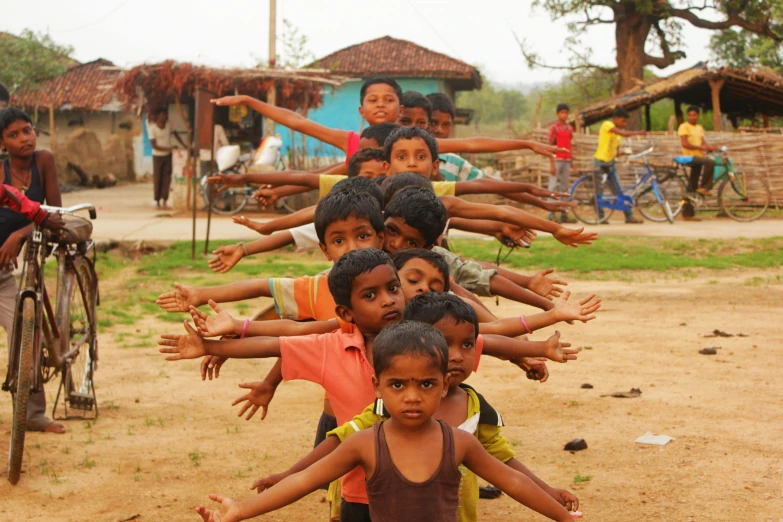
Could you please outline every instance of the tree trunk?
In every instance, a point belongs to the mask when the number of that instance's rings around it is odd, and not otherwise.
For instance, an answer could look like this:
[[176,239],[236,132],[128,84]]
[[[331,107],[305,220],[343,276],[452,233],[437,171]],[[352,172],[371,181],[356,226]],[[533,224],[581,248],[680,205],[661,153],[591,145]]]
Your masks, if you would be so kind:
[[[645,43],[651,27],[650,19],[636,11],[635,2],[619,2],[616,8],[616,45],[617,79],[614,90],[616,94],[624,92],[635,86],[637,80],[643,80],[644,67]],[[638,130],[641,129],[641,113],[638,109],[631,113],[627,128]]]

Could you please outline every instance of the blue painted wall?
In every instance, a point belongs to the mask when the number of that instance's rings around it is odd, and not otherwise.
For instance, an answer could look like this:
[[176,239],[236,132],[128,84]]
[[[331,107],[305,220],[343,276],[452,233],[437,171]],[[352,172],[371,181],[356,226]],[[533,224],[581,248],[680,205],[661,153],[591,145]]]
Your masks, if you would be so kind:
[[[325,88],[324,93],[324,100],[322,106],[317,109],[310,110],[308,115],[310,119],[328,127],[359,132],[368,125],[365,121],[362,127],[362,120],[358,112],[358,108],[360,104],[360,92],[362,81],[348,82],[342,88],[335,88],[333,94],[331,88]],[[403,91],[413,90],[426,94],[443,91],[443,82],[435,78],[396,78]],[[345,157],[344,152],[334,147],[312,138],[308,137],[306,144],[308,157],[314,156],[329,157]],[[291,145],[291,131],[286,127],[277,124],[276,130],[283,142],[283,153],[287,155]],[[296,146],[301,148],[301,136],[297,133],[295,137]]]

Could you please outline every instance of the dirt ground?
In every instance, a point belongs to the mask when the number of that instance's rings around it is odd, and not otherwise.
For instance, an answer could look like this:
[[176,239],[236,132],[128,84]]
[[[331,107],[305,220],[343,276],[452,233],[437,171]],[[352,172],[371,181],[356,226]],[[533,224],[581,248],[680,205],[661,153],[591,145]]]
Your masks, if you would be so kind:
[[[566,340],[585,348],[577,362],[552,366],[552,377],[545,385],[527,381],[515,366],[487,359],[469,381],[505,416],[505,432],[520,460],[551,484],[573,490],[580,498],[586,521],[780,521],[783,496],[781,434],[783,427],[783,382],[778,375],[783,337],[783,279],[779,270],[696,271],[693,279],[636,272],[633,281],[572,281],[570,288],[578,294],[597,292],[606,300],[597,320],[586,325],[560,326]],[[239,420],[230,402],[241,394],[237,384],[263,377],[271,361],[229,361],[218,381],[200,382],[197,362],[167,363],[157,351],[152,334],[180,331],[177,324],[146,319],[133,326],[114,327],[102,333],[97,395],[102,409],[98,422],[68,421],[66,436],[29,434],[22,479],[16,487],[0,479],[0,519],[38,521],[197,520],[193,509],[213,491],[244,499],[254,479],[283,470],[311,449],[323,395],[316,385],[298,382],[281,385],[266,420]],[[480,519],[486,521],[543,520],[506,497],[480,501]],[[320,491],[263,520],[325,520],[327,511]],[[11,421],[11,398],[4,393],[0,402],[0,447],[7,448]],[[121,348],[116,341],[119,332],[150,332],[150,339],[134,347]],[[647,431],[677,438],[665,447],[639,445],[633,441]],[[573,454],[562,450],[565,443],[577,437],[586,439],[589,449]],[[601,395],[641,388],[640,398],[620,399]],[[498,316],[520,314],[522,307],[501,302]],[[749,337],[704,338],[715,329]],[[718,355],[699,355],[699,348],[719,346]],[[0,350],[0,368],[6,368],[6,349]],[[113,292],[109,281],[102,291]]]

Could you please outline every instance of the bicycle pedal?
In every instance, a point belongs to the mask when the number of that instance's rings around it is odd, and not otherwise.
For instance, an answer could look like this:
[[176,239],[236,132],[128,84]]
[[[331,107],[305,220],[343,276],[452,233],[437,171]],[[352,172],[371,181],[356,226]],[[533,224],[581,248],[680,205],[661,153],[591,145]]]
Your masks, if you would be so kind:
[[83,394],[77,393],[71,393],[67,400],[71,408],[80,410],[85,411],[91,411],[95,404],[95,399],[91,396]]

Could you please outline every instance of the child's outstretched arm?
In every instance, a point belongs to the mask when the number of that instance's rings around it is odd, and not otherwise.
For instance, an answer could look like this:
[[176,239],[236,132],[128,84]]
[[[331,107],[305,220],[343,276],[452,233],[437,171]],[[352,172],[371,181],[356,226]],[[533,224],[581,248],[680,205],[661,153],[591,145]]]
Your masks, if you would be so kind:
[[514,458],[510,458],[505,464],[511,468],[523,474],[529,478],[554,499],[569,511],[577,511],[579,507],[579,500],[574,494],[566,490],[551,487],[543,480],[537,476],[522,463]]
[[207,302],[216,314],[212,316],[193,307],[189,309],[199,334],[203,337],[217,337],[234,335],[238,336],[243,335],[247,337],[260,336],[270,336],[274,337],[318,334],[332,332],[340,327],[337,319],[325,321],[311,321],[299,322],[285,319],[258,321],[235,319],[229,312],[224,310],[213,299]]
[[570,193],[564,192],[554,192],[533,184],[489,179],[479,179],[468,181],[459,181],[455,183],[455,195],[458,196],[472,194],[500,194],[505,195],[511,193],[525,193],[533,196],[551,198],[571,198]]
[[475,219],[485,219],[501,221],[523,228],[538,230],[550,233],[559,241],[564,244],[576,247],[580,244],[591,244],[597,237],[597,233],[585,233],[583,228],[576,230],[566,228],[556,223],[538,217],[519,209],[508,206],[499,206],[468,202],[456,197],[444,196],[440,198],[448,210],[449,217],[459,217]]
[[595,319],[595,312],[600,308],[601,299],[592,294],[578,301],[569,301],[570,291],[565,291],[562,298],[555,300],[553,309],[541,313],[529,315],[523,315],[518,318],[509,318],[501,319],[492,323],[480,323],[480,333],[502,335],[509,337],[514,337],[531,333],[531,332],[554,324],[561,321],[568,322],[578,321],[585,322]]
[[208,262],[208,266],[215,272],[222,273],[226,273],[238,263],[242,259],[247,256],[279,249],[294,243],[293,235],[288,231],[281,231],[248,243],[240,243],[233,245],[228,245],[219,248],[212,252],[215,257]]
[[251,498],[241,502],[237,502],[219,495],[209,495],[212,500],[221,504],[220,510],[210,511],[204,505],[197,508],[204,521],[217,520],[224,522],[233,522],[249,519],[281,508],[293,503],[322,486],[346,474],[366,459],[367,446],[372,449],[372,431],[352,437],[323,459],[304,470],[287,477],[274,486]]
[[529,305],[547,311],[553,308],[551,301],[529,290],[518,285],[498,273],[490,279],[490,290],[493,296],[500,296],[510,300]]
[[274,106],[246,95],[228,96],[212,100],[213,104],[220,106],[247,106],[266,117],[293,130],[307,135],[346,151],[347,145],[348,131],[330,128],[308,119],[290,110]]
[[551,300],[560,297],[564,290],[556,285],[567,285],[567,282],[560,280],[551,280],[546,277],[554,272],[553,268],[540,271],[533,276],[526,276],[486,262],[478,262],[483,268],[497,270],[498,274],[508,279],[518,285],[528,289],[543,297]]
[[248,183],[260,185],[285,186],[296,186],[307,187],[311,189],[315,189],[319,188],[320,178],[320,174],[300,171],[285,171],[270,173],[258,173],[230,174],[220,173],[207,178],[207,183],[222,185],[218,190],[219,193],[228,188],[233,187],[242,186]]
[[296,463],[286,471],[268,476],[258,480],[252,484],[250,490],[255,489],[259,493],[274,486],[287,477],[304,470],[327,456],[337,449],[340,445],[341,441],[339,437],[333,435],[327,437],[307,455]]
[[550,212],[564,212],[576,206],[576,202],[559,200],[544,200],[530,194],[522,193],[506,193],[501,195],[507,199],[519,202],[525,204],[529,204],[541,208]]
[[437,139],[439,153],[458,152],[499,152],[524,149],[529,149],[538,154],[553,158],[557,152],[568,152],[568,150],[545,144],[533,141],[513,139],[501,139],[485,137],[474,137],[470,138]]
[[[303,208],[292,213],[278,218],[273,219],[261,225],[257,231],[262,234],[271,234],[275,232],[287,230],[314,222],[316,205]],[[238,221],[235,217],[234,222]]]
[[472,434],[454,428],[455,442],[465,448],[462,464],[486,481],[496,486],[508,495],[529,508],[557,522],[573,522],[573,519],[563,506],[556,501],[527,476],[507,466],[489,454]]
[[283,186],[281,187],[269,188],[263,187],[255,192],[252,197],[263,207],[272,207],[277,200],[285,197],[309,192],[315,190],[309,187],[293,186]]
[[571,360],[576,360],[579,350],[568,349],[571,345],[570,343],[560,342],[560,332],[557,332],[545,341],[531,341],[518,339],[497,335],[483,335],[484,343],[483,354],[509,360],[513,360],[526,357],[544,357],[555,362],[565,363]]
[[210,355],[225,358],[258,358],[281,357],[279,338],[275,337],[256,337],[232,340],[207,340],[200,336],[196,330],[185,320],[184,325],[186,331],[185,335],[162,334],[159,344],[159,352],[165,354],[172,354],[166,357],[166,361],[173,361],[198,358]]
[[498,221],[470,219],[456,217],[449,220],[449,227],[455,229],[492,236],[505,245],[510,246],[509,241],[513,242],[514,245],[526,248],[530,246],[536,235],[535,231],[524,229]]
[[175,290],[160,295],[156,301],[159,306],[169,312],[189,312],[191,306],[196,307],[206,304],[210,299],[218,303],[238,301],[258,297],[272,297],[268,279],[252,279],[213,287],[197,288],[175,282]]

